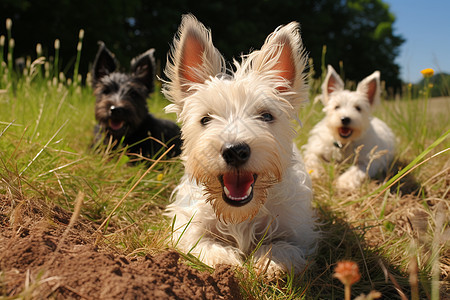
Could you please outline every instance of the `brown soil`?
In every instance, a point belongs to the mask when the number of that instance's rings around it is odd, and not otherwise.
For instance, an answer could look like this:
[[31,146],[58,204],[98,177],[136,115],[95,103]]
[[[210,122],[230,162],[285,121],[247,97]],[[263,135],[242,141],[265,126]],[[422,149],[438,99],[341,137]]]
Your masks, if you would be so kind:
[[170,251],[155,256],[129,257],[95,246],[94,226],[86,220],[79,220],[67,230],[71,214],[56,206],[50,208],[40,202],[32,200],[12,201],[0,195],[0,275],[3,279],[4,286],[0,285],[0,294],[11,296],[21,296],[35,298],[76,299],[241,299],[238,282],[234,276],[234,271],[226,266],[220,266],[211,274],[207,272],[200,272],[186,265],[181,261],[178,253]]

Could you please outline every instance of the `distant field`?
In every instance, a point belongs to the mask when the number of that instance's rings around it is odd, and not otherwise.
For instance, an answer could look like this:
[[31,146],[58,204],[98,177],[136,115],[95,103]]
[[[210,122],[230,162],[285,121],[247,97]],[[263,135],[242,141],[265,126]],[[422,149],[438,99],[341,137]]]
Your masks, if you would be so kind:
[[450,117],[450,97],[438,97],[434,98],[431,98],[429,102],[429,113],[432,115],[446,115]]

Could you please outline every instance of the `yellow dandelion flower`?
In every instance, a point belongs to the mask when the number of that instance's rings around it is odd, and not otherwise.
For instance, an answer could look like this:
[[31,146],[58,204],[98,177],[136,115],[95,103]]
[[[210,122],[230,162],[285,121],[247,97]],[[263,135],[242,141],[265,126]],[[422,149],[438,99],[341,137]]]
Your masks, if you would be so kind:
[[433,76],[434,74],[434,70],[431,68],[425,68],[427,69],[423,69],[421,72],[423,76],[423,77],[428,78]]
[[162,181],[164,177],[165,176],[161,173],[159,174],[158,174],[156,178],[158,182],[159,181]]

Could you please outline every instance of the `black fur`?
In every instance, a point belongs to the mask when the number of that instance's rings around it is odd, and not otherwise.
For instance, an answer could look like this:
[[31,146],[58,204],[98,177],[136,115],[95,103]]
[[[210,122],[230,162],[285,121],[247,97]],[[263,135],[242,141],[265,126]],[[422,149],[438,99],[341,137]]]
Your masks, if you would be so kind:
[[174,146],[169,155],[171,157],[179,155],[181,150],[180,128],[172,121],[157,118],[149,113],[146,100],[149,94],[154,91],[155,70],[154,49],[150,49],[132,60],[131,64],[130,73],[124,73],[117,71],[118,63],[114,56],[106,47],[103,42],[99,42],[99,49],[94,62],[92,72],[92,84],[96,97],[95,116],[98,123],[95,129],[95,138],[94,143],[98,144],[101,138],[105,143],[109,143],[111,138],[116,148],[121,143],[128,146],[128,152],[142,155],[148,158],[156,158],[166,151],[167,147]]

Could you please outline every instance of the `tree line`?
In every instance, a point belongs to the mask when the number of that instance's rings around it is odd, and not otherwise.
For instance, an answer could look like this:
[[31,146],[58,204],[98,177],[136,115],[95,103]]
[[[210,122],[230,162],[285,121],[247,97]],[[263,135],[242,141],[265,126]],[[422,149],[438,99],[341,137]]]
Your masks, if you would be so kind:
[[[157,58],[163,69],[171,42],[180,22],[182,14],[190,12],[213,31],[213,40],[216,46],[228,60],[259,48],[267,35],[280,25],[295,21],[300,23],[304,45],[314,63],[315,76],[321,76],[321,68],[322,62],[333,65],[346,79],[358,81],[376,70],[380,70],[387,87],[396,89],[400,87],[399,67],[395,62],[404,39],[393,31],[394,16],[390,11],[388,5],[381,0],[266,0],[262,1],[250,0],[234,0],[224,1],[202,0],[191,1],[183,0],[150,1],[138,0],[110,0],[106,1],[92,0],[63,1],[57,0],[35,1],[31,0],[2,0],[0,7],[0,20],[12,19],[13,23],[12,34],[15,40],[14,57],[35,55],[34,49],[37,43],[42,43],[45,57],[51,57],[54,53],[53,45],[56,38],[61,41],[60,56],[61,69],[70,72],[75,60],[79,29],[85,29],[80,72],[86,74],[98,48],[97,41],[104,41],[107,46],[117,57],[125,70],[129,65],[130,59],[150,48],[155,48]],[[1,26],[0,35],[6,35],[6,28]],[[322,55],[324,45],[327,49],[324,61]]]

